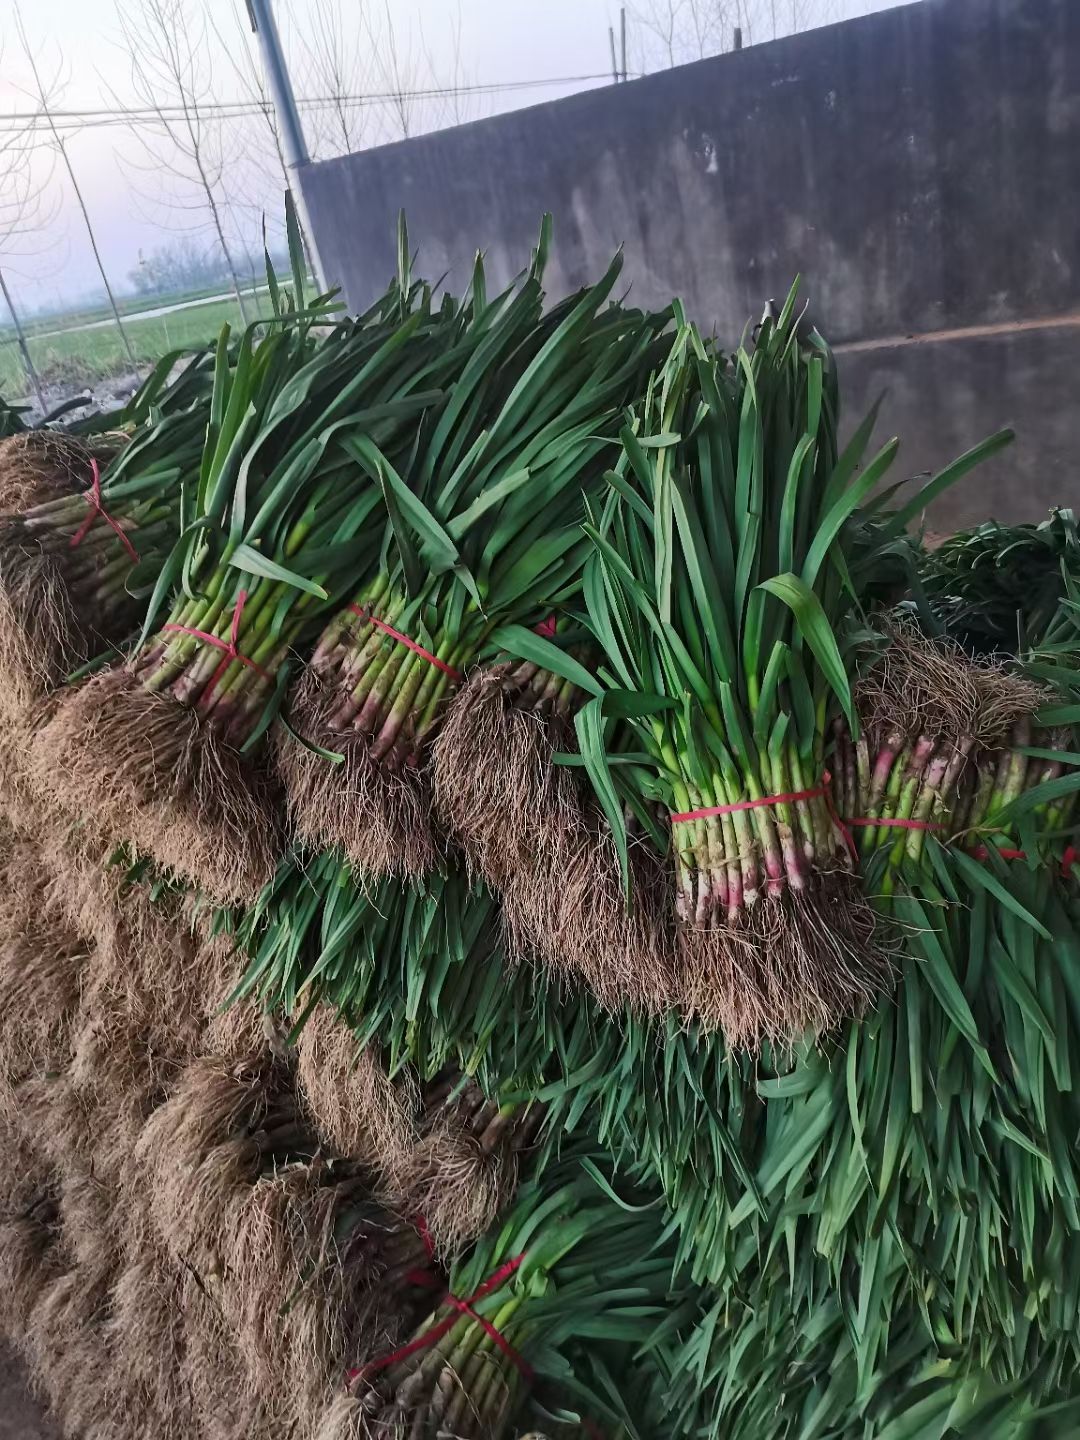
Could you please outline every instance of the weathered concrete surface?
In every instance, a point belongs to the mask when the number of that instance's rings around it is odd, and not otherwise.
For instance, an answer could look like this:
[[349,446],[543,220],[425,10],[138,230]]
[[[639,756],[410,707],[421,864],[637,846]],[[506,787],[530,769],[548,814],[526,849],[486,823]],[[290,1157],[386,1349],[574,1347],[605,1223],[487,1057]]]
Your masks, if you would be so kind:
[[956,529],[994,517],[1005,522],[1042,519],[1051,504],[1080,505],[1080,326],[1076,323],[841,354],[839,360],[847,431],[851,429],[882,391],[887,391],[877,438],[893,433],[901,437],[901,451],[891,473],[892,479],[933,471],[1003,425],[1011,425],[1017,432],[1016,442],[995,459],[978,467],[933,507],[933,529]]
[[[855,396],[889,383],[883,425],[904,430],[920,465],[937,466],[995,426],[1003,409],[1016,421],[1022,441],[998,476],[976,479],[950,504],[948,519],[983,516],[991,498],[1001,518],[1036,514],[1054,499],[1072,499],[1057,461],[1080,437],[1080,412],[1068,419],[1050,407],[1061,391],[1059,364],[1080,357],[1080,331],[1013,332],[1004,327],[1080,314],[1080,4],[1073,0],[924,0],[913,5],[586,94],[311,167],[302,180],[326,269],[356,307],[371,299],[394,270],[395,213],[404,207],[424,273],[464,287],[477,244],[486,249],[490,284],[508,280],[526,261],[543,209],[556,216],[549,286],[557,294],[597,275],[620,243],[636,300],[658,304],[679,293],[699,322],[735,340],[745,319],[801,272],[814,315],[835,344],[898,340],[902,343],[848,354],[844,367]],[[907,346],[906,335],[998,326],[996,334]]]

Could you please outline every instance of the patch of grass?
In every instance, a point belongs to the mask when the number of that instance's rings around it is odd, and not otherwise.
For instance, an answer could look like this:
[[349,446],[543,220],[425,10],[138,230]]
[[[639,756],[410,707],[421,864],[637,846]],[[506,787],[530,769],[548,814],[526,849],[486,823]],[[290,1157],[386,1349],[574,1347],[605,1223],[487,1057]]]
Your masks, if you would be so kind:
[[[29,338],[30,354],[45,385],[68,384],[75,388],[129,372],[131,366],[120,335],[115,325],[92,330],[73,330],[63,334]],[[224,300],[218,303],[193,306],[164,316],[130,320],[124,327],[139,363],[151,364],[171,348],[212,342],[225,321],[236,327],[242,323],[235,300]],[[17,345],[0,345],[0,393],[11,399],[31,392]],[[264,302],[269,317],[269,301]]]
[[[98,303],[23,318],[23,331],[28,335],[40,335],[100,321],[113,321],[112,310],[104,300]],[[137,316],[143,312],[194,301],[217,295],[227,298],[228,285],[217,284],[188,290],[169,291],[153,294],[140,294],[117,297],[117,306],[122,317]],[[0,322],[0,344],[16,337],[14,327],[5,316]],[[251,291],[251,285],[244,281],[243,288],[246,301]],[[255,287],[265,293],[265,282]]]

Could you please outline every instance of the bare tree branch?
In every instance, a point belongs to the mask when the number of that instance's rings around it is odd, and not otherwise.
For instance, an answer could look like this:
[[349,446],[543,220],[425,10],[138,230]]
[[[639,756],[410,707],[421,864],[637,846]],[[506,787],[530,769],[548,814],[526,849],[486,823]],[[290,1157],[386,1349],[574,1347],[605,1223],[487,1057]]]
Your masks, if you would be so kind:
[[431,53],[422,24],[420,28],[420,39],[422,55],[433,86],[444,88],[447,92],[440,100],[439,110],[429,128],[440,128],[448,124],[461,124],[474,117],[477,97],[465,90],[471,80],[463,59],[461,0],[447,18],[448,34],[448,51],[445,57],[437,57]]
[[356,0],[357,27],[350,36],[343,26],[339,0],[312,0],[312,21],[307,37],[310,78],[317,94],[327,97],[330,103],[326,112],[331,129],[330,153],[347,154],[362,147],[367,115],[365,107],[355,102],[368,90],[368,74],[362,62],[361,48],[366,26],[366,0]]
[[774,39],[840,19],[839,0],[637,0],[626,7],[632,28],[631,41],[641,70],[670,67],[724,52],[733,48],[736,27],[741,31],[744,46],[760,38]]
[[88,209],[77,178],[65,137],[57,129],[52,111],[62,98],[66,82],[62,67],[62,61],[58,59],[51,79],[47,81],[43,76],[38,54],[34,50],[27,35],[20,6],[16,0],[15,11],[17,33],[34,81],[34,95],[42,113],[48,122],[54,146],[66,170],[87,234],[95,262],[107,296],[119,334],[131,364],[135,366],[135,355],[122,322],[114,294],[105,269]]
[[[225,216],[227,201],[223,183],[226,167],[221,122],[205,111],[214,94],[213,56],[203,12],[184,0],[126,0],[117,7],[123,46],[129,57],[132,87],[139,106],[153,113],[152,124],[131,114],[134,108],[113,94],[115,104],[131,116],[132,128],[159,180],[166,174],[183,183],[197,198],[194,203],[202,211],[226,262],[242,319],[246,325],[248,317],[233,252],[226,237]],[[165,199],[170,208],[182,208],[173,194]]]
[[225,35],[216,20],[211,14],[211,25],[220,45],[221,53],[228,59],[233,76],[239,88],[241,98],[257,108],[258,128],[264,139],[268,140],[286,189],[290,183],[276,116],[261,67],[255,58],[250,42],[250,28],[245,7],[241,0],[239,4],[235,2],[231,11],[235,32],[232,36]]
[[449,33],[446,55],[434,55],[421,23],[415,33],[411,24],[403,30],[396,22],[389,0],[384,0],[380,10],[368,6],[363,15],[371,58],[375,88],[390,98],[383,103],[386,111],[377,141],[404,138],[471,118],[476,97],[461,93],[468,80],[463,63],[462,28],[460,5],[448,19]]
[[408,138],[413,131],[414,97],[409,93],[418,88],[418,72],[412,49],[412,33],[399,38],[390,7],[390,0],[384,0],[384,16],[377,20],[369,11],[365,11],[364,19],[374,61],[379,88],[391,96],[389,107],[392,118],[392,126],[400,138]]
[[46,408],[39,376],[35,368],[9,281],[11,257],[40,252],[40,236],[55,216],[55,204],[48,201],[52,165],[44,176],[34,168],[35,139],[34,134],[36,116],[30,116],[24,125],[13,126],[0,132],[0,290],[12,323],[26,372],[42,410]]

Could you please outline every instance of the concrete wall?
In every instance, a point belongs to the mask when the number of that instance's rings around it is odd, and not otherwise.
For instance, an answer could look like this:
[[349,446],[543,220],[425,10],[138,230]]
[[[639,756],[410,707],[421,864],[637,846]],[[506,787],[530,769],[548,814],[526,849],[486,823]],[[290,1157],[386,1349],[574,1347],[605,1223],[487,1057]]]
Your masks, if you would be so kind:
[[395,213],[404,207],[423,273],[464,287],[477,245],[488,253],[489,286],[509,279],[525,262],[545,208],[556,218],[549,288],[557,294],[597,276],[620,243],[636,301],[660,304],[679,293],[699,322],[734,343],[745,320],[801,273],[815,319],[840,351],[849,420],[888,386],[881,428],[903,436],[902,465],[910,473],[935,468],[1004,422],[1016,425],[1020,440],[1008,455],[974,475],[934,514],[937,527],[986,518],[1038,518],[1050,503],[1076,503],[1080,434],[1080,72],[1080,0],[924,0],[912,5],[611,87],[310,167],[302,180],[325,268],[357,307],[381,290],[394,269]]

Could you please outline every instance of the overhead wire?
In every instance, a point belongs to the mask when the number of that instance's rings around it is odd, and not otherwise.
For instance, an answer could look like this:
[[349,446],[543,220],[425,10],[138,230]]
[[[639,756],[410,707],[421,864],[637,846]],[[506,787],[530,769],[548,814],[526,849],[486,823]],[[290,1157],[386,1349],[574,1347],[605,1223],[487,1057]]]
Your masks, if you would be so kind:
[[[267,114],[272,110],[271,101],[242,100],[168,105],[0,112],[0,133],[57,129],[69,131],[87,128],[165,124],[183,120],[188,113],[208,118],[235,119]],[[355,108],[398,103],[404,100],[418,100],[513,92],[528,89],[611,80],[605,72],[518,80],[339,95],[318,95],[298,98],[297,103],[301,109],[318,110],[344,105]]]

